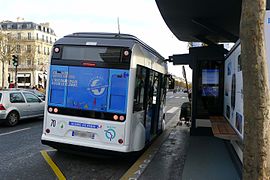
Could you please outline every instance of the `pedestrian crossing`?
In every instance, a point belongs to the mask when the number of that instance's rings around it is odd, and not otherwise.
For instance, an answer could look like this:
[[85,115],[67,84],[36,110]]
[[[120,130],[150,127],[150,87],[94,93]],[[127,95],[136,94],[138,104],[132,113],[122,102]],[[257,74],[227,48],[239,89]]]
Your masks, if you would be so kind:
[[170,96],[166,98],[169,98],[167,99],[173,98],[177,99],[182,98],[183,99],[187,99],[189,97],[182,97],[176,96],[178,97],[172,96]]
[[177,107],[173,107],[171,108],[166,112],[168,113],[172,113],[176,112],[179,108]]

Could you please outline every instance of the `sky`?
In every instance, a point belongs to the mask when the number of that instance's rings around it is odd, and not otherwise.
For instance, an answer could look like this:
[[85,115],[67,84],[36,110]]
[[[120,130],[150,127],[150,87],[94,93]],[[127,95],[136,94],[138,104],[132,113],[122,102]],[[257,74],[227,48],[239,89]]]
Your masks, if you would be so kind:
[[[0,15],[0,21],[7,20],[16,21],[17,17],[24,18],[25,21],[30,21],[36,23],[40,23],[49,22],[51,27],[55,32],[58,38],[76,32],[107,32],[118,33],[117,17],[119,18],[120,28],[120,32],[134,35],[156,50],[158,52],[165,58],[174,54],[179,54],[188,53],[188,47],[186,42],[182,42],[177,39],[169,29],[163,19],[154,0],[22,0],[9,0],[1,2]],[[182,66],[173,66],[172,63],[168,63],[169,73],[182,77]],[[191,70],[186,66],[187,75],[188,81],[191,81]]]

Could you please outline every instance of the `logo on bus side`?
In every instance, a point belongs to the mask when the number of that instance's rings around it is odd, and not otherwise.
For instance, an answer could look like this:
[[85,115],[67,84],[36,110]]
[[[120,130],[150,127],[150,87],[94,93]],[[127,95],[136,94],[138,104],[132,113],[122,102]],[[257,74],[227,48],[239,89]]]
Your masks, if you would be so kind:
[[94,96],[102,96],[104,93],[107,87],[108,87],[102,77],[98,77],[98,76],[96,77],[91,80],[90,79],[90,84],[88,90],[90,90],[90,93]]
[[106,138],[110,140],[110,141],[115,138],[116,134],[115,130],[110,128],[110,129],[105,130],[104,129]]

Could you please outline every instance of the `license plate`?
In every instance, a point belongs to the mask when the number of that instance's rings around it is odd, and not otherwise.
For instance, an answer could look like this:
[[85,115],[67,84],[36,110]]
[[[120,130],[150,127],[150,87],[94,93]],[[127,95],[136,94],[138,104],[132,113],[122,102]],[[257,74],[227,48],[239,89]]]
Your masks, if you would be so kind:
[[89,138],[94,139],[95,137],[95,133],[90,132],[78,131],[72,131],[72,136],[76,137]]

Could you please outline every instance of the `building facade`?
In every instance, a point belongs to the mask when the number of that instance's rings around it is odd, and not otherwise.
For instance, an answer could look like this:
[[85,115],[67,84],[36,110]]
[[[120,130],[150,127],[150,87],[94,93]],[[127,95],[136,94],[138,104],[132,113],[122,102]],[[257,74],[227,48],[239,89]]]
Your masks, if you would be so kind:
[[[49,23],[44,23],[38,24],[31,22],[20,21],[20,22],[4,21],[0,23],[0,29],[1,33],[6,35],[7,39],[6,52],[14,55],[18,55],[17,78],[17,86],[20,87],[29,88],[35,86],[40,86],[45,87],[47,78],[47,71],[48,63],[52,47],[57,38],[54,30],[50,28]],[[0,70],[2,71],[0,79],[0,87],[5,88],[11,83],[15,83],[15,67],[12,63],[12,58],[6,58],[6,61],[0,61]]]

